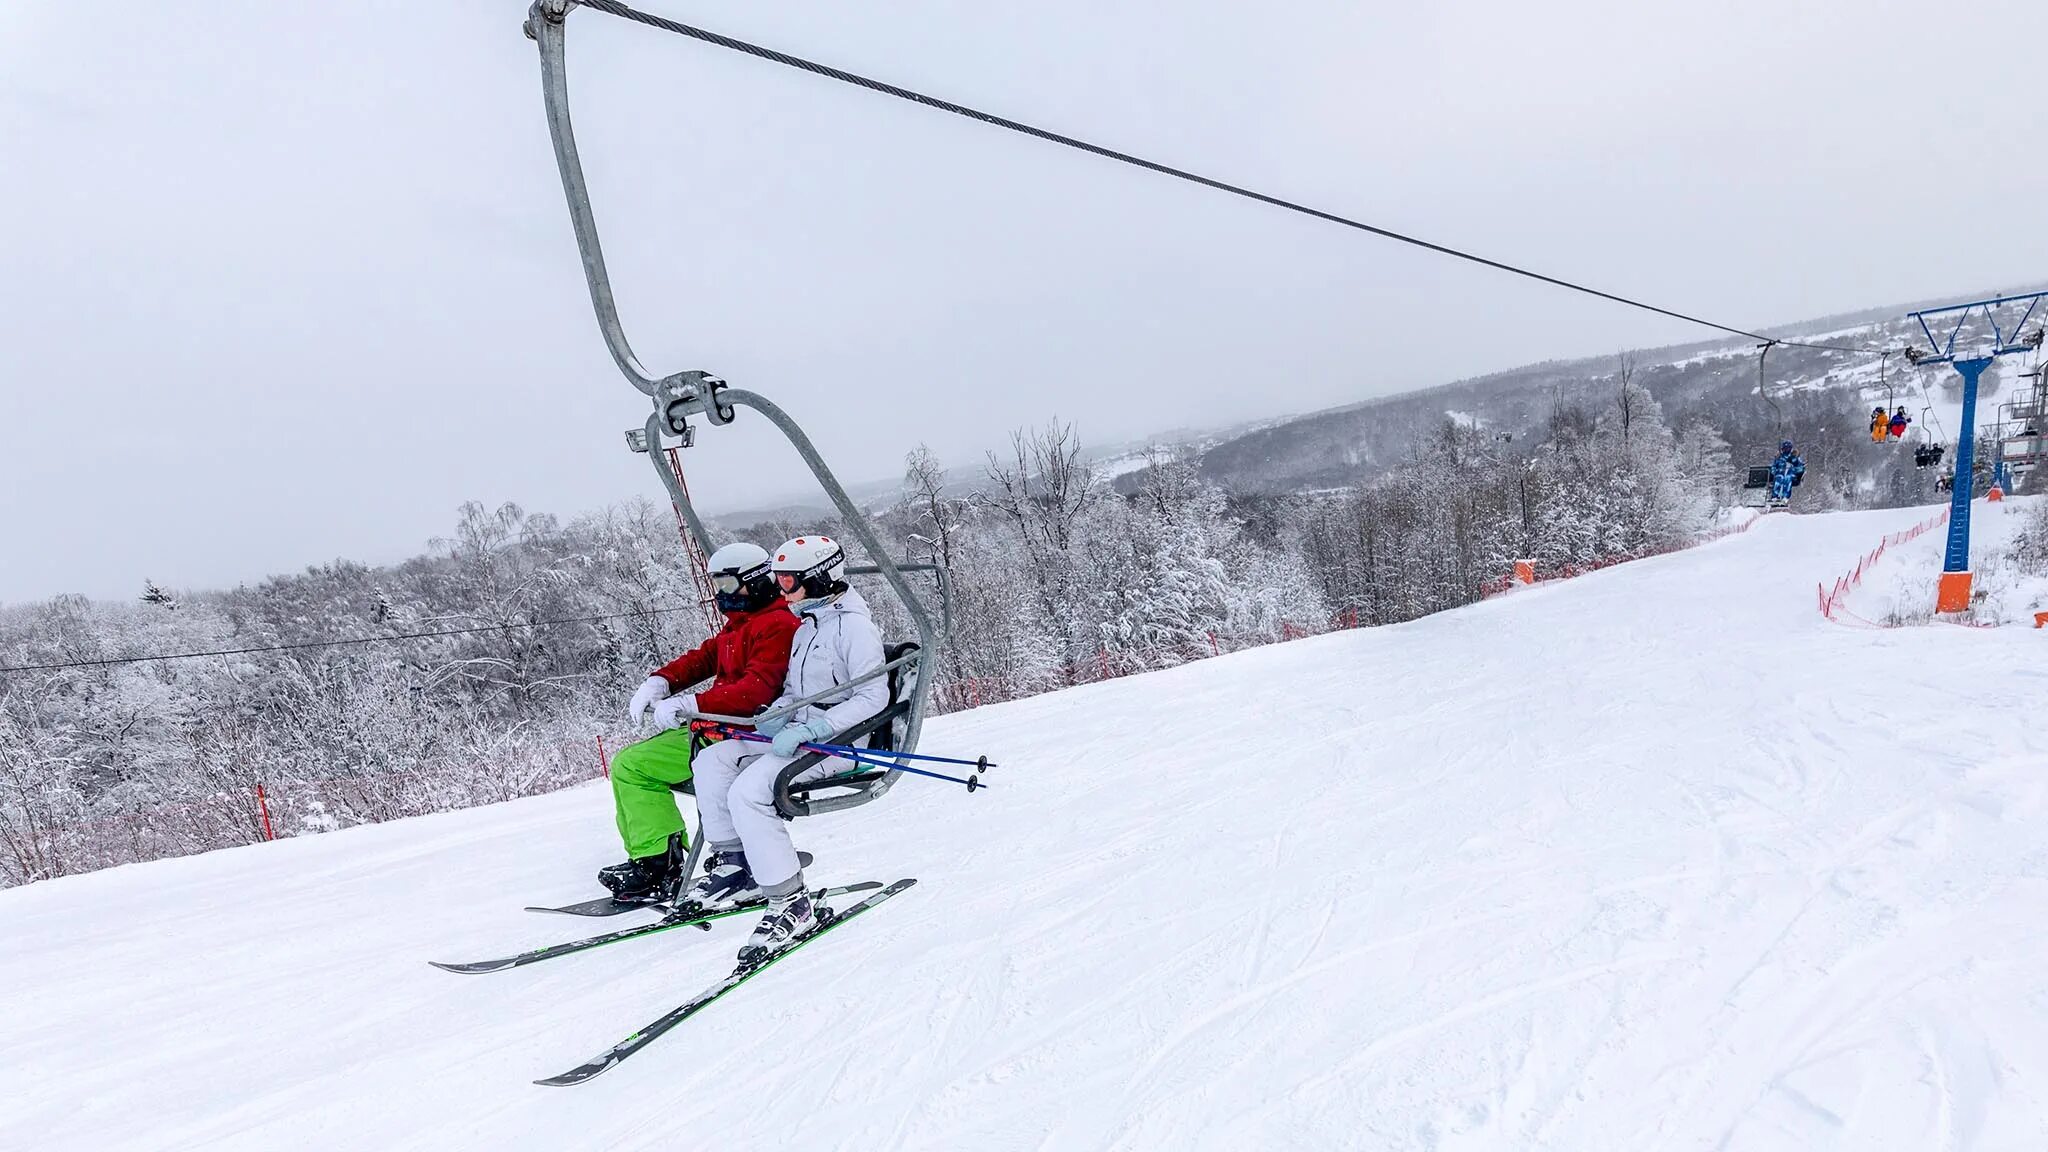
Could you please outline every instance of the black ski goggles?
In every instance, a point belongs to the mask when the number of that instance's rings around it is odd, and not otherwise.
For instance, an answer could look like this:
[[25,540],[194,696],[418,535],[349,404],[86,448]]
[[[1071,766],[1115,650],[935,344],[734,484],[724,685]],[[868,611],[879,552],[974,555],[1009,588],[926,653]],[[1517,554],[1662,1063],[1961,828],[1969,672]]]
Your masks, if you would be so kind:
[[730,595],[738,593],[751,579],[757,579],[762,573],[757,569],[749,573],[742,573],[731,570],[722,571],[711,574],[711,586],[716,593]]

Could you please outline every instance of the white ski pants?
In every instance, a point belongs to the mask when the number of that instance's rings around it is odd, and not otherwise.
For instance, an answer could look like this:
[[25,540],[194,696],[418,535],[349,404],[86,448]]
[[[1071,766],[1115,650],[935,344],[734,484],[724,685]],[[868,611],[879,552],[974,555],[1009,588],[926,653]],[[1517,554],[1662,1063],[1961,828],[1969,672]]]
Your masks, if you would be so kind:
[[[712,849],[740,844],[755,883],[766,895],[779,896],[795,890],[801,867],[785,821],[773,806],[776,776],[793,760],[768,753],[763,745],[732,739],[713,744],[698,753],[692,765],[702,836]],[[857,766],[840,758],[827,758],[797,778],[802,783],[853,770]]]

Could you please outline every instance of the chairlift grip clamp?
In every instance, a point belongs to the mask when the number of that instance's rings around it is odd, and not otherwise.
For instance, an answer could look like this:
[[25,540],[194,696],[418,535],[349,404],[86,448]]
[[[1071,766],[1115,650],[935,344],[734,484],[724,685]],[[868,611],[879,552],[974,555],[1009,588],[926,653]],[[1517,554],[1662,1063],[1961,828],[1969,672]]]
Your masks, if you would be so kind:
[[701,411],[708,421],[716,427],[732,423],[736,413],[735,407],[720,400],[720,393],[728,386],[722,378],[700,370],[690,370],[659,380],[655,397],[663,424],[670,434],[680,437],[689,437],[688,416]]
[[558,25],[565,23],[568,13],[577,6],[578,0],[535,0],[529,9],[527,19],[522,25],[522,30],[527,39],[538,41],[538,36],[536,20],[543,20]]

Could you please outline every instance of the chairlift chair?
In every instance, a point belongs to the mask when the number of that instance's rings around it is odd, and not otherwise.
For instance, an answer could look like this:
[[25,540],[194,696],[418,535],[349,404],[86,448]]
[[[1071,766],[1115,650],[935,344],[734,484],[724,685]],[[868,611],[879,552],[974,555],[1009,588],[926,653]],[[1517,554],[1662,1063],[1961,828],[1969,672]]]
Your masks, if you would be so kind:
[[[1761,508],[1767,506],[1769,502],[1768,492],[1770,483],[1770,465],[1747,465],[1747,473],[1743,488],[1745,494],[1743,506]],[[1757,493],[1753,497],[1747,494],[1752,492]]]
[[[786,712],[835,697],[871,677],[888,676],[891,700],[881,713],[833,735],[832,743],[865,743],[873,749],[914,752],[931,695],[931,666],[950,627],[950,597],[945,570],[937,564],[893,560],[865,513],[848,495],[804,432],[786,412],[761,394],[732,387],[713,373],[693,369],[656,377],[643,366],[629,344],[617,310],[571,120],[566,70],[566,22],[575,0],[535,0],[523,29],[539,47],[545,105],[554,152],[598,325],[613,360],[628,382],[652,403],[642,429],[628,433],[629,445],[647,456],[691,536],[707,554],[712,542],[689,494],[660,449],[666,438],[692,444],[697,416],[714,429],[733,424],[741,408],[752,409],[782,433],[808,467],[871,563],[847,568],[848,575],[879,575],[904,607],[917,633],[916,641],[888,644],[883,665],[860,678],[790,705]],[[901,774],[899,767],[848,772],[819,781],[797,784],[795,778],[824,759],[812,752],[791,763],[777,778],[776,805],[786,819],[856,808],[883,797]],[[930,574],[936,583],[939,609],[935,614],[905,579],[910,572]],[[680,871],[683,884],[694,874],[703,846],[699,835]],[[707,719],[748,726],[769,718],[706,715]]]

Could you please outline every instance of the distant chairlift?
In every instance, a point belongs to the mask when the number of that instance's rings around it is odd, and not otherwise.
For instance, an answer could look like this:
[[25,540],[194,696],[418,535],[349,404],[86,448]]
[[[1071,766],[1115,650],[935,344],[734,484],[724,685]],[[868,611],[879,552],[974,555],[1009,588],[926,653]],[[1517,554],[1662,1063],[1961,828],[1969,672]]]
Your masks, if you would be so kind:
[[2000,470],[2008,476],[2016,487],[2024,483],[2028,475],[2048,457],[2048,408],[2048,373],[2038,366],[2034,371],[2022,374],[2020,378],[2033,380],[2033,388],[2027,396],[2008,401],[2001,409],[1998,430],[1998,462]]

